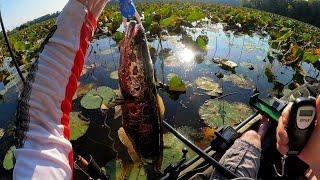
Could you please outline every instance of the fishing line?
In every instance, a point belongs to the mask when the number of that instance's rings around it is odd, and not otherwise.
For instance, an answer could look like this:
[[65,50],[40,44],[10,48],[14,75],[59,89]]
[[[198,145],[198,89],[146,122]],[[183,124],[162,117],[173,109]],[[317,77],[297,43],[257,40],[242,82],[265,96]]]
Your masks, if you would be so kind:
[[5,28],[2,17],[1,10],[0,8],[0,22],[2,31],[6,44],[15,67],[23,83],[25,83],[25,79],[19,67],[18,63],[15,58],[15,56],[11,47],[9,41]]

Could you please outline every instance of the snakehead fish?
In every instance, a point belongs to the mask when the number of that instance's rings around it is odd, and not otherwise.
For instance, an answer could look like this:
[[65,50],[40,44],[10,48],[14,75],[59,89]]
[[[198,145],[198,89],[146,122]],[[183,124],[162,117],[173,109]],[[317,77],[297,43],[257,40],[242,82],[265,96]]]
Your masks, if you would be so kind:
[[124,99],[122,106],[123,117],[122,122],[123,127],[126,133],[132,142],[134,147],[144,165],[151,165],[157,169],[161,167],[163,143],[162,138],[162,125],[160,111],[158,102],[159,100],[155,83],[152,62],[148,48],[144,28],[134,22],[131,22],[126,29],[125,36],[120,47],[120,56],[119,79],[120,89]]

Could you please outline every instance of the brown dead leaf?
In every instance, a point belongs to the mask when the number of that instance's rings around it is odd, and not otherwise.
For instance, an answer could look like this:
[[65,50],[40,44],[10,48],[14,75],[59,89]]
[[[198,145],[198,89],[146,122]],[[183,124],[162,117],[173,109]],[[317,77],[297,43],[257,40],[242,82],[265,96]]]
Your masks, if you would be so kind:
[[122,110],[120,105],[116,106],[115,105],[115,110],[114,119],[116,119],[120,117],[121,115],[122,117]]
[[159,95],[157,95],[157,101],[160,113],[160,117],[163,121],[164,118],[165,108],[163,100],[161,96]]
[[319,48],[315,50],[315,54],[318,55],[320,55],[320,48]]

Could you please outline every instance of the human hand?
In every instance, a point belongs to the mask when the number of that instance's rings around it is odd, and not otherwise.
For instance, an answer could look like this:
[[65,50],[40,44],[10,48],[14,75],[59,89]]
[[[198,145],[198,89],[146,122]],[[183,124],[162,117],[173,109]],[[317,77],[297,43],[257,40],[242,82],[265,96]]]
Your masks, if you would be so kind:
[[[298,156],[298,157],[309,165],[318,176],[320,175],[320,95],[317,99],[316,104],[317,118],[315,127],[312,134],[309,139],[306,145],[299,155]],[[276,133],[277,141],[277,148],[280,153],[284,155],[287,154],[288,150],[289,150],[288,143],[289,142],[288,135],[285,129],[287,126],[291,110],[292,104],[291,102],[284,110],[282,113],[281,117],[279,119],[278,125]]]
[[76,0],[78,1],[87,7],[88,11],[90,11],[94,15],[96,19],[98,19],[105,6],[110,0]]

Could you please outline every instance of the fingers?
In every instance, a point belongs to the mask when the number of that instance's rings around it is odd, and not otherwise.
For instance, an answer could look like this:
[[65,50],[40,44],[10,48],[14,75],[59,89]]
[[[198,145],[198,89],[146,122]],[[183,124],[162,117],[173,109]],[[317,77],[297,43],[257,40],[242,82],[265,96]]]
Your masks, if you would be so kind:
[[285,154],[288,152],[288,147],[287,145],[289,141],[287,131],[286,133],[286,129],[285,129],[288,123],[291,110],[292,104],[293,103],[289,103],[287,107],[283,110],[282,114],[279,119],[278,126],[276,131],[277,147],[278,151],[282,154],[284,155]]
[[109,1],[110,0],[77,0],[81,3],[87,7],[88,11],[92,12],[94,16],[95,16],[97,20],[99,16],[103,10],[105,6]]

